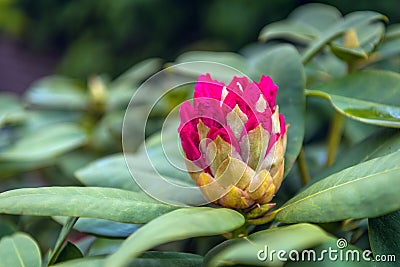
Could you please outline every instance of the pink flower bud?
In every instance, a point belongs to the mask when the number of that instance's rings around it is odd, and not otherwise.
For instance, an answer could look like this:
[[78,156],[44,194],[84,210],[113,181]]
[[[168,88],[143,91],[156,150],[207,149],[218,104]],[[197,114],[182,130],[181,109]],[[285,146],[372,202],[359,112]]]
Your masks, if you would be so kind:
[[283,115],[279,113],[276,103],[276,96],[278,88],[269,76],[262,76],[260,82],[251,82],[245,77],[234,77],[228,85],[213,79],[207,74],[199,77],[195,87],[193,100],[184,102],[181,106],[180,111],[181,123],[178,130],[179,132],[188,170],[195,183],[199,186],[207,200],[215,204],[225,207],[242,210],[269,203],[279,188],[282,181],[284,168],[284,155],[286,144],[286,127]]

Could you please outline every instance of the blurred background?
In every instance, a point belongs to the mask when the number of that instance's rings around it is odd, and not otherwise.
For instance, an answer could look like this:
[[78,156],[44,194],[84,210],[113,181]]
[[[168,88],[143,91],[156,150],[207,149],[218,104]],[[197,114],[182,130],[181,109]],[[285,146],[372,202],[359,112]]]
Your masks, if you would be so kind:
[[[0,0],[0,90],[23,93],[34,80],[50,74],[61,74],[84,81],[92,74],[106,73],[112,78],[117,76],[134,64],[149,57],[159,57],[167,61],[172,61],[181,53],[191,50],[236,51],[246,44],[257,41],[257,37],[262,27],[271,22],[283,19],[297,6],[315,1],[297,0],[235,0],[195,0],[191,1],[177,0],[121,0],[117,1],[97,0],[66,1],[62,0]],[[400,21],[400,0],[365,1],[327,0],[318,2],[335,6],[344,14],[358,10],[375,10],[388,16],[392,24]]]

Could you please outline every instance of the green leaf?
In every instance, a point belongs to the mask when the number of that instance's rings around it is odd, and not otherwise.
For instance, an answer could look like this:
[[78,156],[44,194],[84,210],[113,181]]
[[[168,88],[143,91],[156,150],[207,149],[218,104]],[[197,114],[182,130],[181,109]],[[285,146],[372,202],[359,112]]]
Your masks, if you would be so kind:
[[[395,255],[396,260],[400,259],[400,245],[398,241],[400,240],[400,210],[395,211],[380,217],[374,218],[370,218],[368,221],[369,229],[369,237],[372,250],[375,256],[378,255]],[[397,262],[385,262],[385,266],[398,266]]]
[[70,261],[68,261],[59,263],[55,265],[53,265],[51,266],[58,267],[103,267],[105,261],[103,257],[85,257],[81,259],[68,260]]
[[365,123],[389,127],[400,128],[400,105],[398,99],[400,99],[400,74],[388,71],[367,70],[357,72],[340,79],[335,80],[313,89],[307,91],[307,95],[322,97],[328,99],[337,111],[355,120]]
[[28,90],[25,97],[28,103],[39,106],[47,108],[65,109],[74,110],[85,110],[88,103],[88,96],[80,83],[74,80],[59,76],[50,76],[39,80],[35,82]]
[[3,267],[41,267],[41,256],[39,248],[36,242],[28,235],[24,233],[16,233],[11,236],[3,237],[0,241],[0,266]]
[[386,31],[385,38],[385,39],[389,40],[392,39],[396,39],[400,37],[400,23],[396,23],[388,26]]
[[81,150],[77,150],[66,154],[57,159],[57,165],[60,169],[62,173],[70,177],[74,176],[74,174],[78,169],[83,167],[98,158],[98,153],[94,151],[85,151],[83,154]]
[[118,77],[108,86],[108,94],[106,106],[108,110],[116,110],[114,109],[124,110],[128,104],[134,93],[134,92],[141,82],[150,76],[158,71],[161,67],[161,60],[157,58],[152,58],[143,61],[136,64]]
[[151,58],[140,62],[136,64],[123,73],[112,82],[111,85],[113,87],[126,86],[130,86],[139,84],[145,79],[156,72],[161,68],[162,60],[158,58]]
[[[88,186],[94,186],[120,188],[137,192],[142,192],[142,190],[137,184],[131,174],[126,164],[132,162],[136,162],[147,163],[139,165],[133,164],[138,167],[134,170],[133,174],[138,175],[140,179],[156,179],[160,174],[167,180],[177,184],[192,186],[192,181],[186,171],[182,171],[178,169],[170,163],[164,154],[166,152],[170,160],[180,160],[176,154],[179,150],[176,149],[177,142],[166,142],[164,147],[160,144],[159,133],[157,135],[148,139],[149,141],[157,143],[147,150],[143,149],[136,154],[128,154],[124,155],[120,154],[111,155],[95,161],[80,169],[75,173],[76,177],[84,184]],[[175,149],[175,154],[169,153],[170,149]],[[148,164],[147,156],[151,159],[151,164]],[[180,157],[182,161],[184,167],[183,157]]]
[[262,29],[258,38],[262,41],[266,41],[275,38],[281,38],[290,40],[295,42],[307,44],[315,39],[335,23],[341,19],[341,14],[335,7],[317,3],[313,3],[304,5],[297,8],[290,14],[286,20],[269,24]]
[[16,123],[21,121],[26,118],[25,117],[26,115],[21,104],[20,103],[16,95],[15,95],[8,93],[0,93],[0,129],[3,124],[12,123]]
[[16,232],[17,232],[18,229],[17,226],[12,223],[8,221],[0,221],[0,239],[6,236],[11,235]]
[[[201,256],[193,254],[177,252],[158,252],[154,251],[144,253],[141,257],[133,260],[128,266],[137,267],[135,266],[158,267],[201,267],[203,259]],[[55,265],[53,266],[60,267],[103,267],[106,262],[105,258],[99,257],[88,257],[82,259],[74,260]]]
[[316,29],[320,32],[324,32],[330,27],[342,19],[342,15],[338,9],[332,6],[318,3],[311,3],[309,4],[301,5],[290,13],[288,17],[289,21],[296,24],[300,24],[310,26]]
[[261,31],[258,38],[262,41],[267,41],[273,39],[277,39],[281,38],[286,39],[300,43],[305,43],[307,44],[315,38],[319,33],[316,29],[307,25],[303,24],[294,23],[289,21],[280,21],[278,22],[272,23],[265,26]]
[[344,17],[344,20],[341,20],[328,29],[324,30],[318,39],[310,44],[304,52],[302,56],[302,62],[305,64],[309,62],[313,57],[315,55],[323,49],[327,44],[331,42],[349,29],[358,27],[377,21],[383,20],[384,21],[388,19],[385,16],[379,13],[371,11],[361,11],[357,12],[351,13]]
[[[204,61],[191,65],[178,65],[174,65],[173,71],[194,77],[195,79],[202,74],[209,73],[213,79],[217,79],[224,82],[230,82],[233,76],[239,76],[250,75],[249,66],[244,57],[238,54],[229,52],[220,52],[198,51],[191,51],[181,55],[176,59],[176,63],[183,63],[197,61]],[[220,64],[210,64],[210,62],[218,63]]]
[[134,157],[126,159],[128,163],[135,160],[139,162],[146,162],[139,159],[147,156],[151,162],[151,166],[144,166],[146,165],[139,166],[142,171],[146,172],[149,177],[154,169],[167,180],[173,183],[188,186],[195,186],[195,184],[187,172],[184,158],[181,149],[180,138],[177,131],[179,124],[179,120],[172,121],[169,121],[167,126],[163,128],[162,132],[158,132],[146,139],[145,146],[143,146],[139,149],[139,153]]
[[373,63],[392,58],[393,57],[400,55],[400,37],[393,39],[385,39],[374,54],[369,59],[370,62],[366,62],[369,63]]
[[313,177],[312,182],[313,183],[322,179],[323,178],[347,168],[372,159],[383,156],[387,155],[400,150],[400,131],[396,129],[385,129],[372,135],[361,142],[340,153],[337,158],[337,159],[332,165],[318,173],[317,175]]
[[146,195],[124,190],[111,188],[91,187],[42,187],[40,188],[27,188],[8,191],[0,194],[0,213],[11,214],[20,214],[42,216],[67,216],[97,218],[128,223],[146,223],[155,218],[163,214],[178,208],[160,203]]
[[262,266],[283,266],[284,262],[280,261],[275,254],[273,258],[269,257],[272,250],[278,251],[282,250],[287,252],[293,250],[301,251],[305,249],[314,247],[328,240],[328,235],[320,228],[314,225],[308,224],[298,224],[287,226],[260,231],[253,234],[245,238],[234,239],[226,241],[209,251],[204,260],[204,265],[208,267],[239,264]]
[[343,135],[347,143],[352,146],[358,143],[367,138],[374,133],[378,131],[387,128],[384,128],[370,124],[366,124],[358,121],[347,118],[345,118],[344,124]]
[[398,163],[400,159],[400,151],[368,161],[346,169],[330,176],[315,183],[294,197],[276,211],[276,220],[287,223],[304,222],[330,222],[348,219],[355,219],[379,216],[395,210],[400,209],[400,196],[398,193],[400,169]]
[[50,265],[56,262],[59,256],[62,251],[64,243],[68,237],[68,236],[73,228],[74,225],[78,219],[77,217],[68,217],[65,223],[60,232],[59,236],[53,249],[49,256],[49,260],[48,265]]
[[25,133],[29,133],[33,131],[38,131],[45,128],[56,124],[67,123],[78,123],[82,121],[85,112],[76,111],[60,110],[29,110],[29,116],[27,116],[26,120],[23,125],[23,129]]
[[384,24],[380,21],[370,24],[361,25],[357,27],[353,28],[357,39],[358,47],[346,47],[345,42],[343,36],[334,40],[331,45],[331,49],[334,54],[340,58],[345,61],[350,62],[361,59],[367,59],[369,54],[372,53],[381,42],[384,36],[385,30]]
[[222,209],[200,207],[188,208],[180,209],[160,217],[152,221],[141,228],[128,238],[115,253],[108,257],[106,262],[106,266],[115,266],[113,267],[127,266],[131,260],[137,257],[145,251],[158,245],[172,241],[184,239],[192,237],[216,235],[225,233],[233,230],[241,226],[244,222],[244,217],[236,211],[228,209]]
[[168,267],[202,267],[203,257],[193,254],[177,252],[159,252],[154,251],[150,252],[143,253],[141,257],[134,260],[129,266],[135,266]]
[[75,259],[82,258],[83,258],[83,255],[79,248],[77,247],[72,243],[68,241],[59,255],[56,262],[62,262]]
[[[133,224],[127,223],[123,223],[106,220],[93,218],[79,218],[73,228],[81,232],[100,236],[115,237],[127,237],[140,227],[140,225]],[[63,225],[66,221],[67,217],[61,217],[55,216],[57,217],[53,217],[54,220]]]
[[346,64],[335,56],[330,53],[324,54],[319,54],[314,57],[310,63],[305,66],[306,75],[307,79],[306,88],[312,88],[318,85],[323,84],[339,77],[343,77],[343,76],[347,75],[347,68]]
[[115,252],[120,246],[124,240],[120,239],[119,239],[98,238],[96,238],[96,239],[92,244],[87,254],[87,256],[92,256],[90,257],[97,256],[101,256],[108,255]]
[[277,103],[279,106],[279,112],[284,115],[286,124],[290,124],[287,134],[287,150],[285,156],[285,175],[289,172],[299,153],[303,142],[305,126],[305,98],[304,94],[305,80],[305,76],[303,67],[300,61],[300,56],[296,50],[291,46],[287,45],[282,45],[259,55],[257,60],[254,64],[254,68],[261,74],[267,75],[271,76],[273,80],[279,87],[277,98]]
[[130,173],[125,161],[124,154],[114,154],[116,155],[107,156],[95,161],[84,167],[79,169],[75,172],[75,176],[77,177],[80,182],[87,186],[91,186],[108,187],[124,189],[138,192],[141,191],[140,187],[136,184]]
[[21,173],[22,172],[40,168],[42,167],[51,165],[54,162],[50,160],[44,161],[38,161],[26,162],[18,161],[20,162],[12,161],[1,161],[0,159],[0,170],[1,170],[0,174],[0,178],[9,177],[17,173]]
[[24,136],[6,150],[0,153],[0,160],[25,161],[35,161],[47,159],[51,159],[59,155],[72,150],[86,143],[87,139],[86,135],[81,128],[74,124],[65,123],[44,127],[36,132],[32,132]]

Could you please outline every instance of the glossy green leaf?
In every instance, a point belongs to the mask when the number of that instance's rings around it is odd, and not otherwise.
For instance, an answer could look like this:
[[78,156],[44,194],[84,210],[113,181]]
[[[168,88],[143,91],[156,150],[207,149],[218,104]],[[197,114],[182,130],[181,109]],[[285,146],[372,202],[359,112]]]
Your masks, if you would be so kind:
[[104,261],[105,261],[103,257],[83,257],[85,258],[79,259],[69,260],[69,261],[58,263],[51,266],[58,267],[103,267],[104,265]]
[[312,58],[316,54],[322,50],[326,45],[338,37],[342,34],[349,29],[358,27],[377,21],[384,20],[388,20],[385,16],[379,13],[371,11],[360,11],[358,12],[350,13],[341,20],[324,31],[316,41],[312,42],[304,52],[302,56],[302,60],[304,64],[308,63]]
[[400,159],[400,151],[365,162],[341,171],[319,181],[315,183],[294,197],[276,211],[276,219],[285,223],[306,222],[332,222],[351,218],[355,219],[373,217],[379,216],[395,210],[400,209],[400,196],[398,193],[400,169],[398,163]]
[[269,24],[262,29],[259,36],[259,40],[265,41],[276,38],[281,38],[296,42],[307,44],[318,37],[323,32],[328,28],[341,19],[341,14],[335,7],[323,4],[315,3],[302,5],[292,11],[286,20]]
[[151,198],[146,195],[124,190],[111,188],[91,187],[42,187],[40,188],[28,188],[11,190],[0,194],[0,213],[11,214],[21,214],[41,216],[63,216],[84,217],[97,218],[128,223],[146,223],[155,218],[163,214],[176,209],[176,207],[165,205]]
[[384,40],[372,57],[371,56],[367,62],[367,64],[389,59],[393,57],[398,56],[400,55],[400,37],[397,38]]
[[60,169],[62,173],[70,177],[74,176],[74,173],[80,168],[82,168],[93,161],[98,158],[98,154],[93,151],[86,151],[83,154],[81,150],[74,150],[76,151],[72,151],[69,153],[65,154],[57,159],[57,165]]
[[246,238],[228,240],[214,248],[206,255],[204,266],[211,267],[225,265],[242,264],[256,266],[283,266],[284,263],[278,259],[276,253],[271,259],[270,254],[272,250],[278,251],[282,250],[287,252],[293,250],[301,251],[301,250],[314,247],[328,240],[328,235],[320,228],[314,225],[308,224],[298,224],[287,226],[260,231],[250,235]]
[[[113,237],[127,237],[140,227],[140,225],[125,223],[93,218],[79,218],[73,228],[81,232],[100,236]],[[66,221],[66,217],[61,217],[57,216],[52,218],[60,224],[64,224]]]
[[400,240],[400,210],[398,210],[380,217],[372,218],[368,219],[369,231],[369,238],[372,250],[375,255],[394,255],[396,260],[395,262],[385,262],[385,266],[398,266],[398,263],[396,263],[400,258],[400,245],[398,241]]
[[[201,267],[203,259],[201,256],[193,254],[177,252],[158,252],[154,251],[144,253],[141,257],[133,260],[128,266],[133,267],[139,266],[148,267]],[[106,260],[102,257],[89,257],[81,259],[74,260],[55,265],[53,266],[60,267],[104,267]]]
[[[181,55],[176,59],[176,63],[183,63],[197,61],[204,61],[191,65],[175,65],[173,71],[194,77],[194,81],[196,81],[197,77],[205,73],[209,73],[213,79],[217,79],[224,82],[229,82],[233,76],[239,76],[248,75],[250,76],[248,63],[246,62],[245,58],[238,54],[233,53],[229,52],[220,52],[198,51],[191,51],[193,52],[188,52]],[[209,62],[220,63],[218,64],[209,64]]]
[[27,102],[33,105],[47,108],[81,110],[85,109],[88,103],[88,95],[85,91],[80,83],[74,80],[59,76],[51,76],[39,80],[34,83],[28,90],[25,97],[26,97]]
[[372,53],[381,42],[384,36],[385,30],[384,24],[380,21],[370,24],[366,24],[353,28],[357,39],[358,47],[346,47],[344,43],[344,36],[340,37],[334,40],[330,46],[333,53],[337,56],[345,61],[350,62],[361,59],[367,59],[369,54]]
[[28,235],[24,233],[15,233],[14,235],[10,236],[3,237],[0,241],[0,266],[3,267],[41,267],[41,256],[39,248],[36,242]]
[[181,150],[180,138],[176,129],[178,129],[179,121],[175,119],[173,122],[169,120],[168,127],[164,127],[162,132],[153,135],[146,139],[145,146],[140,147],[139,152],[136,157],[128,158],[127,161],[131,161],[136,160],[140,163],[140,158],[149,157],[152,166],[141,166],[141,170],[149,174],[152,174],[152,170],[156,170],[160,174],[167,180],[173,183],[188,186],[195,186],[195,185],[187,171],[182,151]]
[[358,143],[367,138],[374,133],[385,128],[370,124],[366,124],[349,118],[345,118],[344,123],[343,136],[346,143],[347,141],[349,145],[352,146]]
[[284,45],[270,50],[265,53],[258,56],[258,60],[254,64],[255,69],[261,74],[267,75],[271,76],[273,80],[279,87],[277,98],[277,103],[279,106],[279,112],[285,116],[285,123],[290,125],[287,134],[287,150],[285,156],[285,173],[287,174],[293,165],[300,151],[303,142],[305,127],[305,98],[304,94],[305,78],[304,70],[300,60],[300,55],[292,46]]
[[335,80],[313,89],[307,91],[307,95],[321,97],[328,99],[337,111],[353,119],[366,123],[389,127],[393,127],[400,128],[400,96],[400,74],[388,71],[367,70],[357,72],[340,79]]
[[303,24],[294,23],[289,21],[281,21],[272,23],[265,26],[261,31],[259,35],[259,40],[264,41],[264,42],[273,39],[281,38],[301,43],[305,43],[307,44],[315,38],[319,33],[316,29],[310,26]]
[[8,93],[0,93],[0,129],[3,124],[10,123],[16,123],[22,121],[25,117],[26,115],[24,110],[16,95],[15,95]]
[[29,115],[24,122],[23,127],[24,132],[29,133],[33,131],[38,131],[44,128],[44,127],[48,127],[56,124],[69,123],[80,123],[85,113],[80,111],[58,110],[30,110]]
[[[78,219],[77,217],[68,217],[60,232],[57,240],[55,244],[54,248],[51,252],[48,258],[49,260],[48,265],[51,264],[55,263],[60,255],[63,249],[64,244],[66,241],[74,225]],[[74,248],[70,248],[73,250],[74,252]],[[68,255],[63,255],[66,256]]]
[[342,15],[338,9],[332,6],[319,3],[311,3],[309,4],[301,5],[290,13],[287,19],[293,23],[307,25],[312,27],[316,29],[320,32],[324,32],[330,27],[342,19]]
[[136,184],[130,173],[125,161],[123,154],[115,154],[99,159],[76,171],[75,175],[81,183],[87,186],[91,186],[108,187],[124,189],[134,191],[141,191],[140,187]]
[[[147,179],[157,178],[160,173],[165,179],[166,179],[174,183],[184,185],[194,185],[186,171],[179,170],[169,162],[172,158],[167,159],[164,154],[167,149],[168,152],[169,147],[179,152],[176,148],[177,143],[166,142],[165,146],[161,146],[161,143],[157,143],[156,147],[149,148],[147,151],[143,150],[136,154],[128,154],[124,155],[120,154],[111,155],[95,161],[80,169],[75,173],[76,177],[84,184],[90,186],[112,187],[130,190],[138,192],[142,192],[142,190],[135,181],[128,169],[126,162],[143,162],[147,163],[147,152],[153,165],[141,164],[133,173],[141,179],[148,177]],[[167,152],[168,157],[174,156],[173,160],[179,160],[173,155]]]
[[128,266],[129,262],[147,250],[152,248],[158,245],[172,241],[199,236],[206,236],[222,234],[233,230],[241,226],[244,222],[244,217],[236,211],[228,209],[222,209],[200,207],[194,208],[186,208],[175,211],[160,217],[152,221],[141,228],[128,238],[115,253],[108,257],[105,266],[114,266],[112,267]]
[[384,129],[384,130],[377,132],[361,142],[345,150],[339,154],[336,161],[332,165],[325,169],[320,172],[313,177],[312,183],[320,180],[330,175],[340,171],[344,169],[358,164],[375,158],[387,155],[400,150],[400,131],[396,129]]
[[122,239],[118,239],[100,238],[96,238],[96,239],[92,244],[89,249],[87,256],[93,257],[94,256],[102,256],[111,254],[115,252],[120,246],[124,240]]
[[347,73],[347,65],[342,61],[332,54],[330,52],[325,54],[319,54],[314,57],[310,63],[305,66],[306,75],[307,79],[306,84],[306,88],[312,88],[319,85],[323,84],[337,78],[345,76]]
[[24,136],[6,150],[0,153],[0,160],[29,161],[35,161],[49,159],[74,149],[86,143],[87,139],[85,132],[79,127],[77,125],[65,123],[66,124],[61,124],[45,127],[35,132],[32,132]]

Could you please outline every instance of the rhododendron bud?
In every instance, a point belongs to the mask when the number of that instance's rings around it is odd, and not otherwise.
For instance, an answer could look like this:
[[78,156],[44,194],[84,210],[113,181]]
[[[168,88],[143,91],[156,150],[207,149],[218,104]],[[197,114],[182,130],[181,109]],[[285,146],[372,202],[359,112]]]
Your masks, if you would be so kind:
[[181,106],[180,111],[181,122],[178,130],[179,132],[188,170],[195,183],[199,186],[207,200],[221,206],[241,210],[246,210],[259,205],[263,205],[270,202],[281,185],[284,169],[284,154],[286,146],[286,127],[284,118],[279,112],[278,107],[275,102],[278,88],[269,76],[262,76],[260,82],[251,82],[245,77],[235,77],[228,85],[212,79],[208,73],[199,77],[195,87],[193,100],[184,102]]

